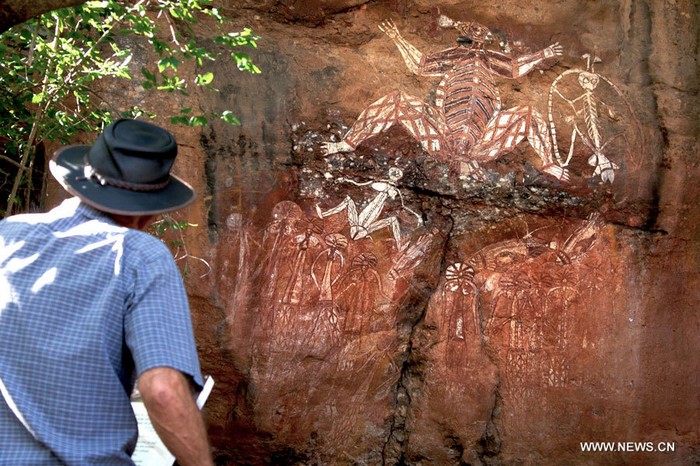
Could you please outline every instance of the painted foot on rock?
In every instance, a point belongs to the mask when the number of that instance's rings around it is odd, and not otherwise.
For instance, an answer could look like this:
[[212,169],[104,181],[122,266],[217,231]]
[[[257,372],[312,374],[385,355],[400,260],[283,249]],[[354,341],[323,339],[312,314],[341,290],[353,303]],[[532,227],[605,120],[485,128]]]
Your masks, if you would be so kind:
[[568,171],[564,168],[558,165],[551,164],[543,168],[543,172],[561,181],[568,182],[570,179]]
[[486,174],[476,161],[472,161],[470,162],[459,162],[459,176],[458,174],[460,180],[468,180],[485,181],[486,177]]
[[324,156],[331,155],[336,153],[345,152],[349,152],[354,150],[349,144],[344,141],[338,142],[325,142],[321,144],[321,150]]
[[615,175],[615,170],[619,169],[618,165],[609,160],[602,154],[595,154],[588,159],[588,164],[594,166],[595,170],[592,176],[600,176],[602,181],[605,182],[613,183]]

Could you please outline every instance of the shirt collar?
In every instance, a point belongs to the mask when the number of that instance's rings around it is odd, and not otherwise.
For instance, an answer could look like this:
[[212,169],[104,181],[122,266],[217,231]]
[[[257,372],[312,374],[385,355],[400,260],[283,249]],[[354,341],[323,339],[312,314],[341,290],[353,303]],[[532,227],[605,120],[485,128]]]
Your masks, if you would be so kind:
[[86,217],[87,218],[97,220],[108,223],[112,225],[118,226],[114,219],[107,214],[84,203],[77,197],[74,197],[67,199],[60,204],[57,209],[70,216],[70,215]]

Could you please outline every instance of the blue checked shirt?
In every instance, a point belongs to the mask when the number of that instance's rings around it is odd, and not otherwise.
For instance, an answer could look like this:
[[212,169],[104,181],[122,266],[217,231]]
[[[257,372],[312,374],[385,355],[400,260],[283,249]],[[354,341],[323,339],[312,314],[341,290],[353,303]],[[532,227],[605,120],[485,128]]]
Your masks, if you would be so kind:
[[[180,275],[169,250],[157,239],[145,233],[118,226],[108,217],[73,198],[47,213],[14,216],[0,222],[0,390],[0,465],[133,465],[130,456],[136,443],[137,427],[129,399],[136,376],[151,368],[165,366],[174,368],[190,376],[200,387],[202,382],[187,300]],[[26,425],[21,422],[8,404],[15,404]]]

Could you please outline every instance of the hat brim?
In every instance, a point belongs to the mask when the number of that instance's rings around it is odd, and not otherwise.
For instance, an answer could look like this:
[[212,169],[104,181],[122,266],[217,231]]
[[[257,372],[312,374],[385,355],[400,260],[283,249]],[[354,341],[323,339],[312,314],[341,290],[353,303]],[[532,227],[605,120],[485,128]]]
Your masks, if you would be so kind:
[[93,178],[85,178],[86,156],[91,147],[86,145],[75,145],[65,147],[57,151],[49,164],[51,173],[66,191],[78,197],[87,204],[101,211],[121,215],[154,215],[180,209],[190,204],[196,199],[196,195],[190,185],[173,175],[169,175],[171,180],[166,187],[157,191],[133,191],[108,185],[103,185]]

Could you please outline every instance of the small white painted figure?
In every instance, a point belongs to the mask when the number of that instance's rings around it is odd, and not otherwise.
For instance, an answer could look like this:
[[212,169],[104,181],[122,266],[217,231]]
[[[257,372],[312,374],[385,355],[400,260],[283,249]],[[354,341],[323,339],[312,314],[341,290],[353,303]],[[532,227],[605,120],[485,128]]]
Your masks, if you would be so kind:
[[395,91],[370,104],[359,116],[340,142],[326,142],[322,148],[325,155],[352,151],[365,140],[387,130],[396,123],[404,127],[422,146],[424,150],[443,163],[456,164],[460,175],[481,177],[480,163],[494,160],[513,150],[520,141],[526,138],[542,162],[542,171],[560,180],[568,181],[568,173],[555,161],[546,120],[531,105],[522,105],[503,110],[495,77],[516,79],[526,75],[548,59],[562,55],[563,47],[555,43],[535,53],[514,57],[505,46],[501,52],[486,47],[495,37],[487,27],[475,22],[459,22],[442,15],[439,20],[440,27],[453,27],[459,31],[458,46],[425,55],[402,37],[392,20],[383,21],[379,27],[395,44],[410,71],[417,76],[441,78],[432,104],[401,91]]
[[[586,70],[576,69],[567,70],[557,77],[550,88],[548,105],[551,134],[555,157],[561,166],[567,166],[572,158],[577,136],[592,153],[588,159],[588,164],[594,167],[594,171],[591,177],[600,176],[602,181],[612,183],[614,180],[615,172],[619,167],[606,156],[604,152],[608,144],[618,136],[611,137],[605,140],[603,127],[601,120],[600,108],[605,108],[607,112],[607,117],[614,121],[619,120],[620,116],[613,107],[608,105],[596,95],[596,90],[602,81],[611,87],[622,101],[627,104],[621,91],[610,80],[594,71],[594,64],[601,62],[600,58],[589,54],[585,54],[581,57],[587,60]],[[570,106],[572,114],[565,119],[572,124],[571,139],[567,159],[563,162],[559,153],[552,110],[554,94],[558,96]],[[578,84],[583,90],[583,94],[570,98],[563,95],[561,88],[565,77],[572,74],[576,75]],[[578,119],[583,119],[584,128],[580,129]]]
[[394,199],[398,196],[402,207],[416,217],[418,224],[422,225],[422,219],[420,215],[404,205],[403,198],[396,184],[403,176],[403,171],[396,167],[389,168],[388,179],[358,183],[352,179],[338,178],[337,182],[346,182],[358,186],[370,186],[378,194],[364,207],[363,211],[358,212],[357,206],[354,200],[348,196],[338,205],[324,212],[317,204],[316,208],[318,216],[322,218],[347,210],[351,239],[356,240],[368,237],[374,232],[386,228],[391,229],[398,250],[402,250],[405,246],[402,240],[399,223],[397,217],[379,218],[387,199]]

